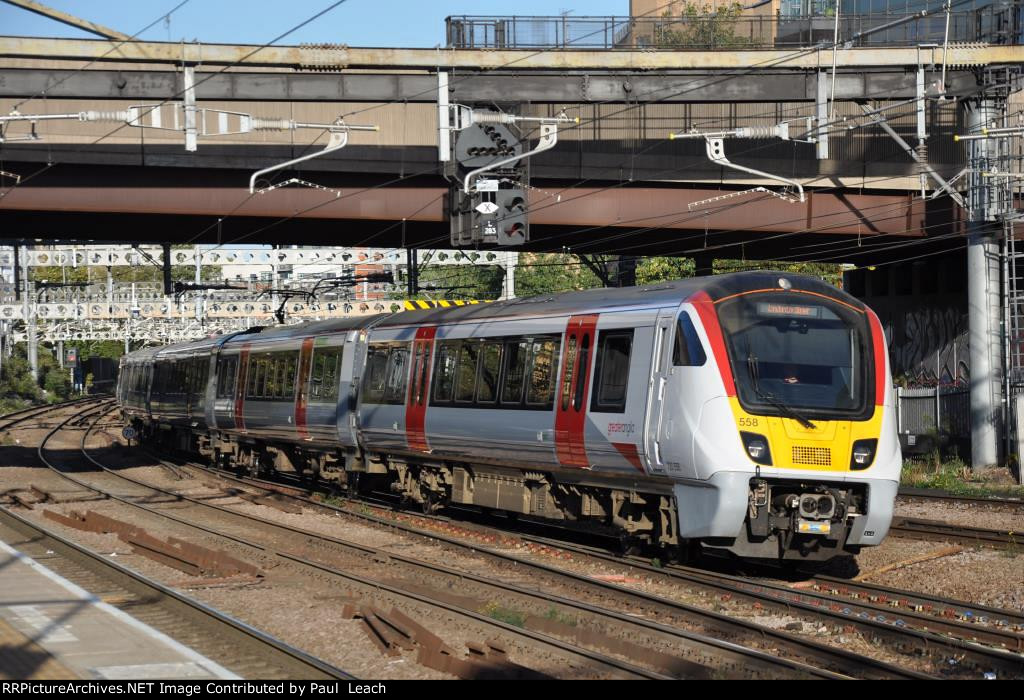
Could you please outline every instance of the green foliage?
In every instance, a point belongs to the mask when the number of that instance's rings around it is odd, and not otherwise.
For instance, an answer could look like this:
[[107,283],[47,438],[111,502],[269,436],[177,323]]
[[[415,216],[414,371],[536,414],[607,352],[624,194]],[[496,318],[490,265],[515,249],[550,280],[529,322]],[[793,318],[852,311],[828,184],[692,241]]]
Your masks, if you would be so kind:
[[712,11],[711,6],[685,2],[677,18],[668,11],[662,15],[665,22],[655,27],[654,44],[661,47],[696,48],[742,47],[750,45],[750,40],[737,34],[737,22],[743,13],[743,5],[737,2],[727,5],[722,5]]
[[571,627],[576,627],[579,621],[574,617],[566,613],[561,612],[556,607],[552,606],[545,612],[544,617],[549,620]]
[[[419,286],[422,291],[418,298],[466,300],[494,300],[501,296],[505,272],[503,268],[491,265],[427,265],[420,271]],[[407,294],[403,291],[395,294],[395,298],[405,298]]]
[[1020,497],[1024,496],[1024,487],[986,481],[974,474],[972,470],[962,459],[954,458],[944,461],[934,454],[919,460],[908,459],[904,461],[901,476],[901,483],[906,486],[941,490],[957,496],[982,497],[991,496],[1003,496]]
[[504,607],[497,603],[493,602],[488,602],[481,611],[488,616],[494,619],[516,627],[525,628],[526,614],[520,611]]
[[636,275],[638,285],[646,285],[664,281],[688,278],[694,276],[695,268],[694,260],[690,258],[666,257],[648,257],[638,262]]
[[716,260],[714,266],[715,273],[720,274],[748,270],[770,269],[797,274],[805,274],[823,279],[830,284],[838,287],[842,287],[843,269],[842,264],[803,262],[753,261],[729,260]]
[[71,393],[70,370],[61,368],[58,366],[50,366],[42,375],[42,381],[43,387],[51,401],[63,400],[67,400]]
[[588,289],[602,286],[601,280],[574,255],[564,254],[522,254],[516,273],[516,296],[525,297],[561,292]]

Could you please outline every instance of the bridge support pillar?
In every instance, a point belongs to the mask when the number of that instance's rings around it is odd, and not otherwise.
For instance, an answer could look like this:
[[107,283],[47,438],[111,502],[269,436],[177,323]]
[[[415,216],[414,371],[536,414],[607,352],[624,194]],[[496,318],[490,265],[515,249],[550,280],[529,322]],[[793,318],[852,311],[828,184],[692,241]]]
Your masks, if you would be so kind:
[[[999,437],[1002,425],[1002,364],[1000,255],[997,237],[999,231],[993,219],[996,213],[993,189],[981,173],[989,169],[987,163],[994,162],[995,140],[969,140],[969,159],[972,169],[968,190],[970,194],[970,221],[968,227],[967,263],[970,373],[971,446],[971,463],[974,470],[984,470],[999,464]],[[982,99],[966,104],[968,133],[979,133],[999,116],[994,100]]]
[[714,274],[713,269],[714,257],[706,254],[704,255],[698,255],[694,256],[695,271],[694,274],[697,277],[710,276]]

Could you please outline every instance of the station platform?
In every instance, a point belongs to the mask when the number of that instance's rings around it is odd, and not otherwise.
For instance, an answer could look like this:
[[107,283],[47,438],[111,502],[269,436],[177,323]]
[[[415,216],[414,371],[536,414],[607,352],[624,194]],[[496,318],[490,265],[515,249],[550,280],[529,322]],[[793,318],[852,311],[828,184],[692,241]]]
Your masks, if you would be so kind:
[[0,680],[197,680],[238,679],[236,675],[160,632],[101,600],[5,543],[0,541]]

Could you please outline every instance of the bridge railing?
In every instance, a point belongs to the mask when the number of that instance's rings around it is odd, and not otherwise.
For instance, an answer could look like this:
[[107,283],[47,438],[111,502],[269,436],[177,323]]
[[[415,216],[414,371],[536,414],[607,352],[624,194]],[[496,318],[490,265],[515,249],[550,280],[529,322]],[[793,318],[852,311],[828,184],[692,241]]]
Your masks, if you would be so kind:
[[[586,50],[696,50],[793,48],[832,44],[835,28],[835,16],[750,14],[727,10],[716,14],[633,18],[605,16],[580,17],[566,16],[451,16],[446,19],[448,48],[463,49]],[[839,23],[840,42],[850,42],[855,46],[912,46],[924,43],[942,43],[945,37],[946,16],[941,12],[931,16],[914,18],[887,28],[881,28],[905,17],[900,14],[862,14],[841,16]],[[1024,13],[1021,1],[1010,3],[1000,3],[950,13],[949,41],[1000,44],[1024,44]]]

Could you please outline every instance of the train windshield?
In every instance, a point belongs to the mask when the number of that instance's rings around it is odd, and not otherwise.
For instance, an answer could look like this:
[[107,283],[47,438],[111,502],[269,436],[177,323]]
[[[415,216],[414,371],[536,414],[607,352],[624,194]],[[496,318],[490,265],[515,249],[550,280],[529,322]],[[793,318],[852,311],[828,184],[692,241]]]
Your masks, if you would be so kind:
[[863,416],[874,401],[869,330],[867,316],[844,304],[821,297],[797,293],[773,292],[747,294],[720,303],[719,313],[741,404],[749,411],[760,414],[789,416],[809,427],[812,419],[842,418],[849,419]]

